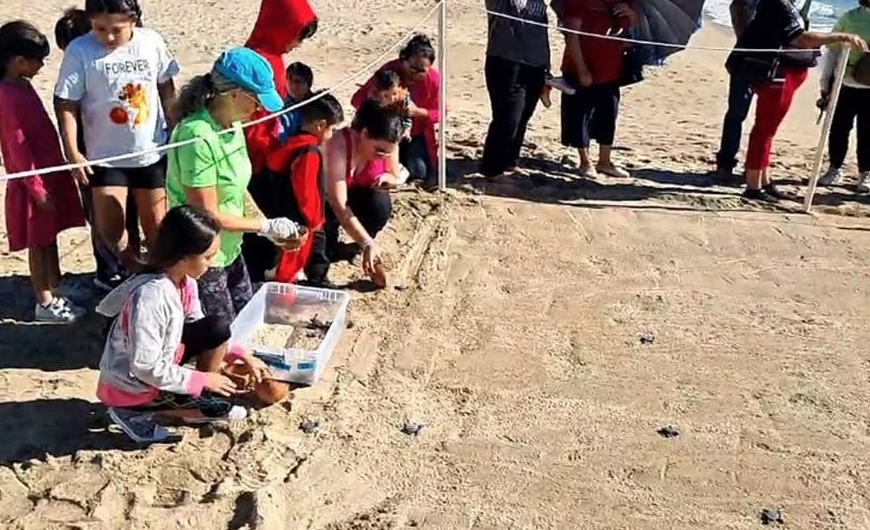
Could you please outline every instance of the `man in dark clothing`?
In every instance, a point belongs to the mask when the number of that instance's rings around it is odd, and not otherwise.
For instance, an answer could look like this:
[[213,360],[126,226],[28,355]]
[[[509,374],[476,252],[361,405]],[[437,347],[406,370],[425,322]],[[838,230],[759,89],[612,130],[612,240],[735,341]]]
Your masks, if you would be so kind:
[[[488,18],[488,39],[485,69],[486,84],[491,103],[492,118],[486,138],[480,172],[486,176],[495,176],[516,168],[528,123],[533,114],[544,86],[550,60],[547,28],[541,26],[505,18],[490,14]],[[486,6],[488,10],[543,24],[547,24],[547,7],[544,0],[486,0]]]
[[[734,182],[733,171],[737,164],[737,156],[740,146],[742,134],[742,126],[748,115],[754,94],[751,85],[751,80],[739,75],[732,74],[729,81],[728,108],[723,123],[720,148],[716,156],[717,164],[717,174],[720,179],[727,182]],[[739,39],[754,15],[757,8],[758,0],[732,0],[730,7],[730,14],[735,36]]]

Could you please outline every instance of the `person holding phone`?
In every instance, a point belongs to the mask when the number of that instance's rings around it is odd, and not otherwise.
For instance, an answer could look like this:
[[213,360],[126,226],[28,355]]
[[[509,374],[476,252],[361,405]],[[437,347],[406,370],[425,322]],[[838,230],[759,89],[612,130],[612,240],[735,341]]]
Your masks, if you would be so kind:
[[399,169],[394,156],[403,135],[402,115],[393,108],[383,107],[376,101],[368,100],[361,105],[350,127],[339,130],[326,145],[326,172],[328,205],[325,231],[327,255],[332,262],[337,261],[339,227],[343,228],[362,252],[362,269],[370,277],[376,274],[379,261],[375,238],[388,222],[392,213],[391,197],[388,192],[397,186]]

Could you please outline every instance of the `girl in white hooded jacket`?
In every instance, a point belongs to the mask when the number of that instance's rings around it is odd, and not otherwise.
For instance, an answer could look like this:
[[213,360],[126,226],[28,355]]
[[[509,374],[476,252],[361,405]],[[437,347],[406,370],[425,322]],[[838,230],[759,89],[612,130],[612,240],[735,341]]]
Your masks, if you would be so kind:
[[[235,407],[223,398],[231,395],[237,390],[232,381],[218,372],[222,365],[240,360],[251,368],[257,381],[269,373],[262,362],[248,353],[229,347],[230,332],[229,323],[203,314],[199,300],[196,279],[207,270],[210,260],[219,248],[219,225],[209,213],[196,207],[184,205],[170,210],[160,225],[156,243],[150,252],[149,272],[133,277],[110,293],[97,307],[98,312],[113,319],[100,363],[100,374],[97,396],[107,406],[113,419],[124,428],[118,409],[157,413],[173,416],[189,422],[208,421],[219,419],[240,420],[246,416],[245,408]],[[184,366],[195,358],[195,367]]]

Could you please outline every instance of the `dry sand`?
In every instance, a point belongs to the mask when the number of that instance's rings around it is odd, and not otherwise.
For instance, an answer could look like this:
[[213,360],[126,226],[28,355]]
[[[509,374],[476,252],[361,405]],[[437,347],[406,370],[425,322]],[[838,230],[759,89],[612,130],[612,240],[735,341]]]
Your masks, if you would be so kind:
[[[482,72],[485,21],[479,12],[454,6],[450,23],[450,173],[461,185],[443,196],[397,193],[396,220],[381,238],[391,257],[398,289],[353,295],[353,321],[321,383],[237,426],[187,431],[181,444],[138,449],[108,427],[103,408],[93,401],[100,345],[96,318],[72,327],[32,326],[24,255],[0,255],[0,429],[0,527],[15,529],[388,529],[757,529],[762,508],[780,508],[790,529],[870,528],[867,325],[868,239],[864,202],[842,187],[822,194],[819,201],[832,215],[807,216],[745,205],[733,189],[709,187],[705,175],[716,145],[726,86],[722,53],[686,52],[624,96],[619,156],[636,170],[632,180],[575,181],[558,139],[558,110],[539,111],[529,133],[529,177],[485,182],[471,175],[488,115]],[[321,31],[294,56],[315,65],[318,86],[332,85],[400,36],[424,11],[417,0],[320,0]],[[222,47],[243,41],[255,15],[256,0],[168,2],[145,1],[146,22],[165,34],[189,75],[203,71]],[[808,82],[777,143],[776,175],[798,184],[807,174],[817,136],[812,105],[816,88]],[[66,0],[2,0],[0,20],[24,15],[48,31]],[[92,270],[85,232],[79,229],[63,238],[63,266],[78,275]],[[38,82],[46,98],[60,58],[55,52]],[[726,33],[706,28],[694,42],[728,46]],[[400,432],[406,420],[426,424],[418,437]],[[358,269],[342,265],[338,279],[359,280]],[[670,424],[681,436],[667,440],[655,432]],[[317,420],[319,427],[306,435],[299,427],[305,419]]]

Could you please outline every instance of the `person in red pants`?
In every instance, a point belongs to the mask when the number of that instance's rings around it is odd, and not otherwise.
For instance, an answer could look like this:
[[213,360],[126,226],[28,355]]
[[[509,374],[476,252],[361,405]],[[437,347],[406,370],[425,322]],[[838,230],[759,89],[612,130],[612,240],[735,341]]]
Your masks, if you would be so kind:
[[769,174],[770,157],[774,138],[778,129],[788,112],[796,92],[807,78],[809,68],[815,66],[818,48],[833,44],[843,44],[866,51],[867,43],[858,36],[844,33],[820,33],[807,30],[808,24],[790,0],[760,0],[756,14],[736,44],[738,50],[752,49],[761,50],[784,49],[778,53],[732,51],[726,64],[730,73],[744,75],[752,79],[753,88],[757,96],[756,117],[750,137],[746,160],[746,189],[743,195],[746,199],[773,202],[790,196],[774,186]]

